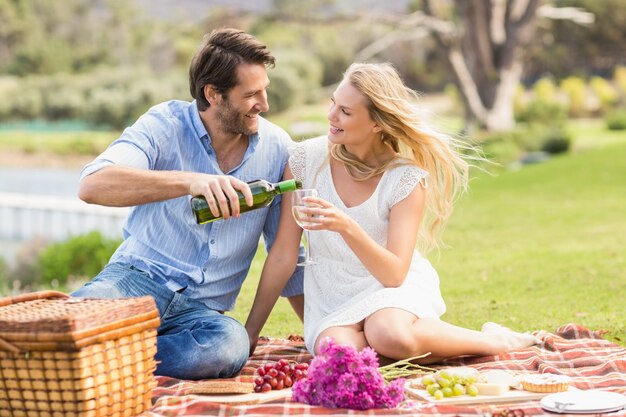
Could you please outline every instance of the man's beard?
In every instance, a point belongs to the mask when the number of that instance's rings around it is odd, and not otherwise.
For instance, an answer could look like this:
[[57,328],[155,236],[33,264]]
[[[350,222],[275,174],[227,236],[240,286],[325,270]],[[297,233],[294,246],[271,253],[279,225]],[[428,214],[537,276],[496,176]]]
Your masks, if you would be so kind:
[[228,99],[224,99],[218,109],[217,116],[220,123],[220,128],[223,132],[246,135],[256,134],[258,129],[251,130],[246,123],[246,116],[235,109],[231,104]]

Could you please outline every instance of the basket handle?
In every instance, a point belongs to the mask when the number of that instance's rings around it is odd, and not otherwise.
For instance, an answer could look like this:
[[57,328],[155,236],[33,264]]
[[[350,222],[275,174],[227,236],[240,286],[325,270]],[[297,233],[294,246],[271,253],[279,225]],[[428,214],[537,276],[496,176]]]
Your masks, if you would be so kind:
[[57,291],[53,291],[50,290],[46,291],[42,291],[27,293],[10,297],[7,297],[0,299],[0,307],[18,303],[36,300],[43,299],[63,299],[70,298],[70,296],[64,293]]

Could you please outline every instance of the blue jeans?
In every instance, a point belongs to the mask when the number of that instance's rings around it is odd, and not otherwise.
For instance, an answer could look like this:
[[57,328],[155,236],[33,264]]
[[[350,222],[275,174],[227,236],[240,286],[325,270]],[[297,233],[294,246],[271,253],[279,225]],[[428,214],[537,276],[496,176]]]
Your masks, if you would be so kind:
[[194,380],[212,378],[225,378],[234,376],[242,369],[248,359],[249,349],[249,338],[244,326],[234,319],[210,309],[200,302],[173,291],[153,280],[146,273],[128,265],[114,263],[106,266],[98,276],[73,293],[73,297],[106,298],[121,298],[143,296],[153,296],[159,312],[161,323],[158,329],[157,342],[157,353],[155,358],[158,362],[156,374],[182,379]]

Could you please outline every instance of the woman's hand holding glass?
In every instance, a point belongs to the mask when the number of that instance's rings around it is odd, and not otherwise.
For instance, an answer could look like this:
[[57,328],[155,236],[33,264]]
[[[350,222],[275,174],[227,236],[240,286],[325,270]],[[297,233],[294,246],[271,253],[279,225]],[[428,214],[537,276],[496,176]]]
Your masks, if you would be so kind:
[[303,228],[306,240],[306,255],[304,261],[296,264],[302,266],[311,265],[317,263],[311,258],[310,237],[308,227],[316,224],[314,215],[307,213],[307,209],[311,204],[307,201],[307,197],[317,197],[318,195],[317,190],[313,189],[301,189],[293,191],[292,196],[292,212],[295,220],[298,225]]
[[[324,230],[340,233],[340,234],[347,231],[354,226],[354,220],[346,213],[339,209],[329,202],[319,197],[311,195],[305,198],[307,205],[301,209],[308,220],[304,225],[304,229],[309,231]],[[302,227],[304,224],[298,224]]]

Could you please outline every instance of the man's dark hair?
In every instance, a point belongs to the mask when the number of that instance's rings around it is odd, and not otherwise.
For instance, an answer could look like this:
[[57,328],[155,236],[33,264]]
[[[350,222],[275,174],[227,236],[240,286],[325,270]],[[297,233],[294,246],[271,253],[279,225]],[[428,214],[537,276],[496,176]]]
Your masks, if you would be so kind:
[[229,28],[215,29],[209,34],[205,36],[201,45],[192,60],[189,70],[190,91],[193,98],[197,100],[198,109],[202,111],[211,106],[204,95],[204,87],[211,84],[219,94],[225,94],[238,83],[236,70],[239,65],[243,63],[263,65],[273,67],[276,60],[267,47],[251,35],[239,30]]

